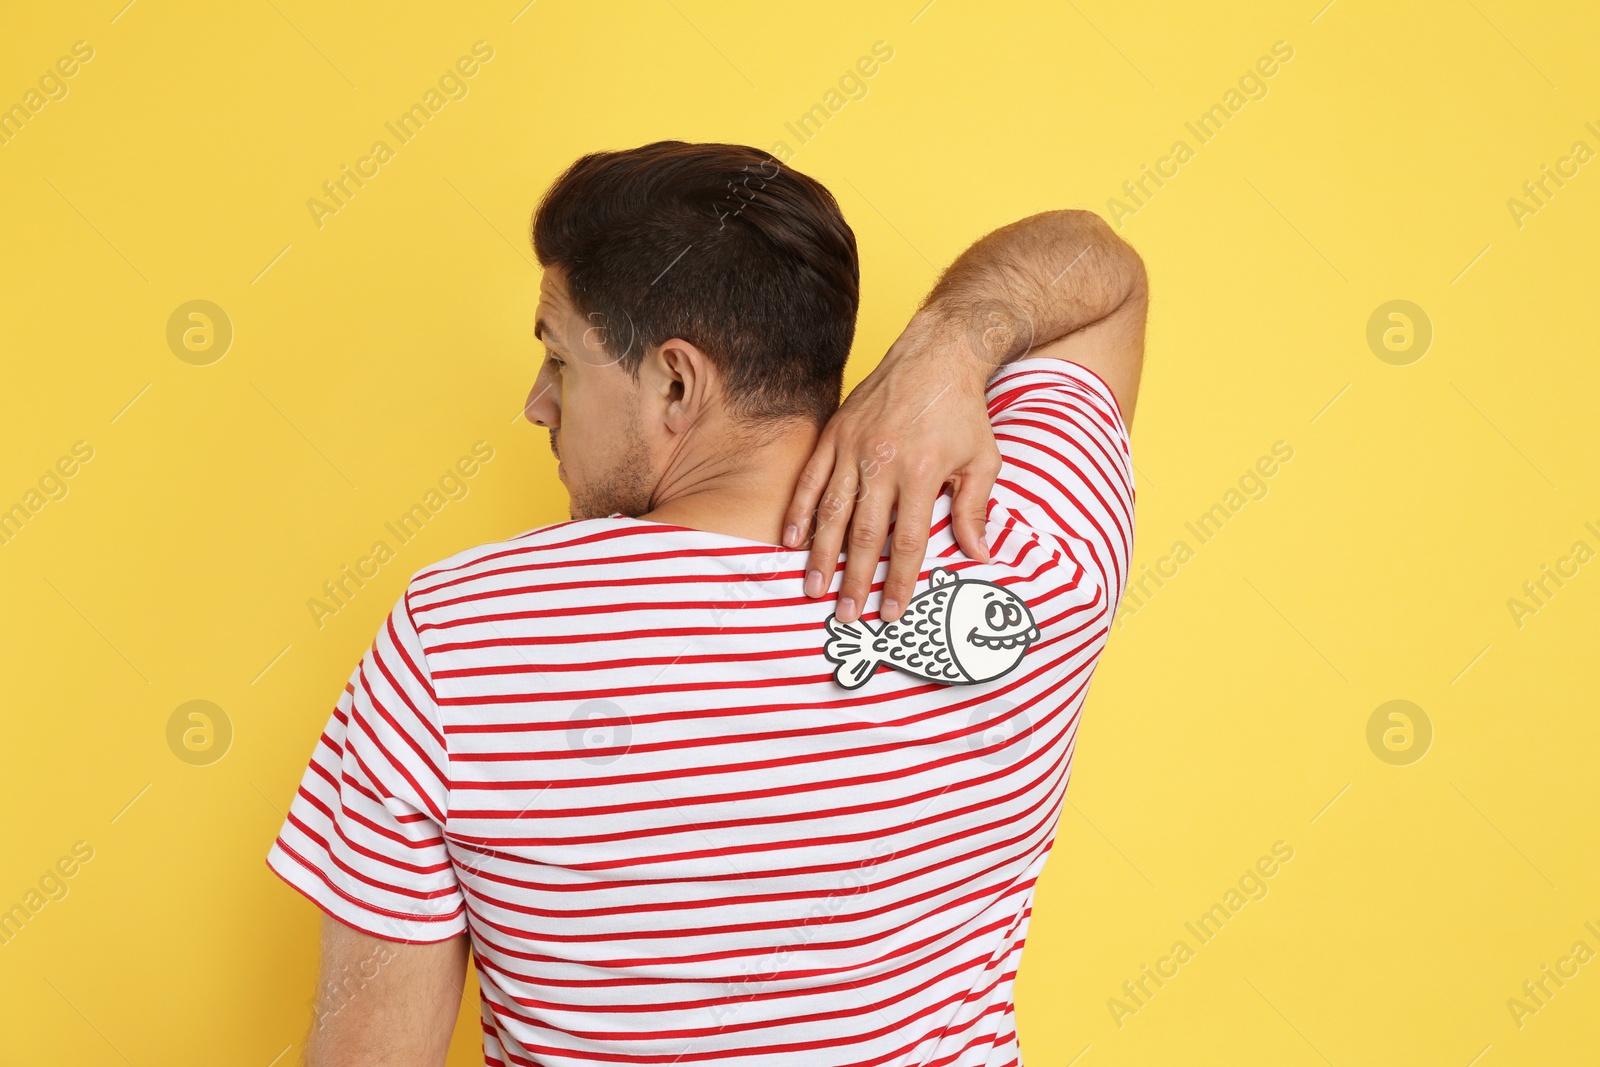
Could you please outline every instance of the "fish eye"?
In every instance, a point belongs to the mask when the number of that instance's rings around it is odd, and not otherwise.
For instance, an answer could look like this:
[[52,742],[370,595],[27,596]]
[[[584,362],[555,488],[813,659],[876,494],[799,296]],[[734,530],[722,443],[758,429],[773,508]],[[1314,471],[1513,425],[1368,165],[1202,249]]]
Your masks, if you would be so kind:
[[989,603],[985,613],[985,620],[988,627],[993,630],[1002,630],[1006,624],[1006,606],[997,601]]
[[1005,606],[1006,624],[1013,627],[1019,625],[1022,619],[1022,614],[1020,608],[1016,605],[1008,602]]

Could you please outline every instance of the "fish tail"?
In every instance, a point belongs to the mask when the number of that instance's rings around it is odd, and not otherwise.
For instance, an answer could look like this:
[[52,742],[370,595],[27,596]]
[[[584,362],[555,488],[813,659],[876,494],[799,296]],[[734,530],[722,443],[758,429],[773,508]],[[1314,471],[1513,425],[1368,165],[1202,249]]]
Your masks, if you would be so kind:
[[838,665],[834,673],[836,683],[846,689],[860,688],[872,676],[880,662],[870,648],[875,632],[862,620],[858,619],[850,623],[841,623],[831,615],[826,622],[826,629],[830,636],[824,645],[824,655]]

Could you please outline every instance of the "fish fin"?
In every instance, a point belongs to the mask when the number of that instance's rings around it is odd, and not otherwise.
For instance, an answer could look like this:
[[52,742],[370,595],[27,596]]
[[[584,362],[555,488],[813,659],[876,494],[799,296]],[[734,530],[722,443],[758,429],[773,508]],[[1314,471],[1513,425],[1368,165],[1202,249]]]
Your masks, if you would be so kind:
[[825,623],[829,637],[824,646],[824,655],[838,666],[834,673],[835,682],[845,689],[859,688],[874,674],[880,661],[870,648],[875,632],[862,620],[858,619],[850,623],[840,623],[835,616],[830,616]]
[[956,576],[950,571],[942,567],[936,567],[930,573],[930,588],[944,585],[957,581]]

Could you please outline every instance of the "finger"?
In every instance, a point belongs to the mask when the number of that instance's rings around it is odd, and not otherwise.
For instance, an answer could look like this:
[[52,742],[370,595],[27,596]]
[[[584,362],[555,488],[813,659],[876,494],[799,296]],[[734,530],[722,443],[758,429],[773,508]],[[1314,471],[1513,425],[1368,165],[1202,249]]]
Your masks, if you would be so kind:
[[814,598],[821,597],[830,586],[835,573],[853,508],[855,486],[849,467],[836,471],[816,509],[814,527],[804,583],[805,595]]
[[937,491],[924,488],[914,492],[906,488],[895,505],[896,512],[890,546],[891,554],[880,607],[880,618],[887,623],[898,619],[911,599],[924,561]]
[[847,556],[836,607],[836,618],[847,624],[858,618],[864,609],[887,536],[889,510],[889,490],[869,484],[862,499],[855,502],[846,548]]
[[834,470],[836,452],[831,436],[824,435],[799,476],[796,488],[785,515],[782,545],[797,549],[804,541],[813,516]]
[[998,472],[998,464],[985,464],[981,466],[975,464],[958,478],[952,504],[952,524],[957,542],[968,557],[984,563],[991,562],[986,539],[986,517],[994,482]]

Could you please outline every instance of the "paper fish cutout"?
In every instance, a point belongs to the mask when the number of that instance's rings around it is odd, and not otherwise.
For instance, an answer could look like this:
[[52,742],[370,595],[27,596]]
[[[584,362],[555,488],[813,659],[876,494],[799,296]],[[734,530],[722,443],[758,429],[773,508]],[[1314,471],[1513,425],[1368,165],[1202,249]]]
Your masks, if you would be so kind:
[[1016,668],[1030,645],[1039,639],[1039,631],[1026,603],[1005,587],[977,579],[963,579],[943,567],[932,570],[928,589],[914,597],[901,617],[874,631],[863,619],[841,624],[835,616],[827,618],[824,655],[837,665],[834,680],[847,690],[862,687],[882,663],[928,681],[956,685],[975,684],[993,680]]

